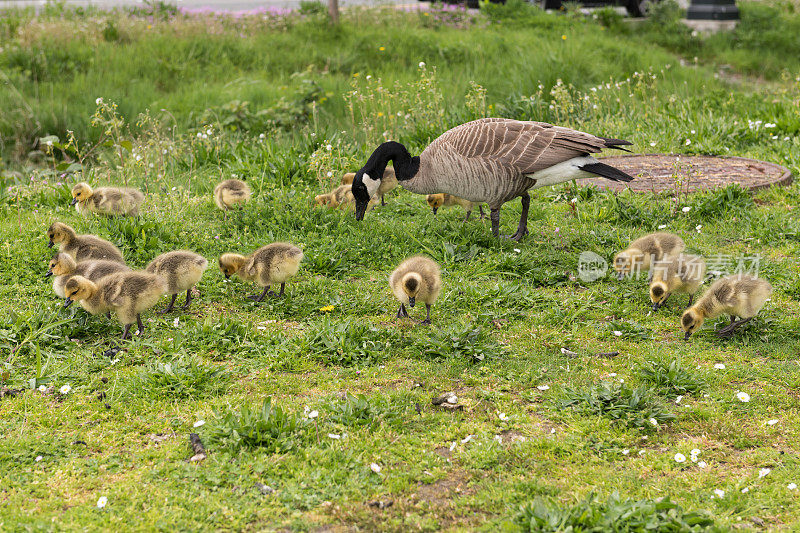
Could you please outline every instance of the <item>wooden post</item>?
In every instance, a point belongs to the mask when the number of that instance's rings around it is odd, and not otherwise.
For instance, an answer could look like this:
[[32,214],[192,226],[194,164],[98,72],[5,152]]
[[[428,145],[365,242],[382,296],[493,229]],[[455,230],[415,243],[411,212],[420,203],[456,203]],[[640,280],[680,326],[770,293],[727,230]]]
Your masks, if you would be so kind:
[[331,20],[333,24],[338,24],[339,20],[339,13],[338,0],[328,0],[328,7],[329,15]]

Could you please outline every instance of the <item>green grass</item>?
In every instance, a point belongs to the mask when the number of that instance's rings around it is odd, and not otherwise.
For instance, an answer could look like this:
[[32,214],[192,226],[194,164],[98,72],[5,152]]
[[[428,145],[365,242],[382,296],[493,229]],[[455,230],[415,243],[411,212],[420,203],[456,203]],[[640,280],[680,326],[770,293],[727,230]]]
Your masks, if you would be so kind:
[[[634,531],[643,523],[678,531],[759,527],[790,531],[800,528],[798,494],[786,485],[800,483],[797,346],[800,341],[799,185],[750,193],[734,187],[695,195],[613,194],[566,185],[533,192],[529,235],[521,244],[490,238],[487,220],[464,223],[458,207],[432,216],[422,197],[397,189],[360,224],[348,213],[312,208],[311,199],[361,163],[385,132],[417,151],[450,126],[486,114],[549,121],[635,142],[635,151],[737,155],[773,161],[800,172],[800,122],[795,45],[776,32],[758,35],[766,13],[776,13],[775,30],[798,24],[791,6],[745,4],[738,33],[708,37],[624,22],[603,11],[597,19],[537,12],[514,5],[491,8],[488,15],[429,20],[424,15],[375,10],[349,12],[342,28],[329,28],[316,19],[143,18],[50,6],[38,19],[17,10],[0,22],[0,99],[0,160],[0,530],[188,529],[271,530],[561,530],[572,527]],[[577,279],[578,255],[589,250],[605,257],[661,225],[682,236],[693,253],[761,257],[761,273],[776,289],[764,312],[730,341],[716,338],[711,321],[688,343],[679,330],[679,300],[652,314],[644,281],[604,278],[589,284]],[[134,268],[171,249],[191,248],[210,260],[191,311],[162,316],[147,312],[145,336],[110,350],[121,330],[115,319],[88,316],[76,305],[64,311],[44,275],[49,257],[44,231],[54,219],[114,241]],[[215,266],[220,253],[248,251],[280,239],[302,246],[306,256],[284,299],[256,304],[244,297],[257,289],[236,279],[226,282]],[[425,253],[442,265],[443,293],[432,310],[432,327],[419,326],[425,309],[411,309],[412,320],[398,320],[387,276],[402,258]],[[69,205],[69,184],[77,180],[139,186],[148,194],[139,219],[81,218]],[[252,202],[223,221],[209,194],[218,180],[244,176],[255,192]],[[204,461],[190,463],[189,433],[198,433],[209,451]],[[520,206],[512,201],[501,211],[504,234],[515,228]],[[452,391],[463,409],[445,410],[430,401]]]

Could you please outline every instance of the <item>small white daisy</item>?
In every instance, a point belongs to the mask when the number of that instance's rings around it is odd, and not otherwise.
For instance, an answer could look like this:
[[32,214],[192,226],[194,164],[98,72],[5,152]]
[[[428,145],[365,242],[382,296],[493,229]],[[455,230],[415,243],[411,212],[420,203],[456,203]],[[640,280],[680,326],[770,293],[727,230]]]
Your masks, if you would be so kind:
[[193,423],[193,427],[195,427],[195,428],[203,426],[205,423],[205,421],[203,420],[197,420],[197,421]]
[[630,451],[629,449],[623,449],[621,453],[626,456],[629,455]]
[[509,417],[505,414],[507,413],[501,412],[503,413],[499,413],[499,419],[502,421],[508,421],[509,419]]
[[697,463],[697,466],[702,469],[706,468],[707,467],[707,463],[703,461],[701,461]]
[[682,212],[687,213],[691,210],[691,207],[689,206],[687,206],[682,208]]
[[725,365],[721,363],[718,363],[714,365],[714,369],[722,370],[726,368],[726,366]]
[[550,389],[551,388],[547,385],[541,385],[537,386],[537,389],[541,391],[545,391]]
[[622,336],[622,332],[617,330],[615,330],[614,332],[613,330],[613,335],[618,337],[621,336]]
[[776,424],[780,421],[777,419],[772,419],[768,421],[767,420],[766,424],[771,426]]
[[787,489],[792,490],[798,489],[797,488],[797,484],[795,483],[791,483],[787,485]]
[[423,68],[427,65],[426,64],[425,62],[419,62],[418,66],[420,67],[418,68]]
[[725,491],[721,489],[716,489],[715,488],[714,493],[718,498],[723,498],[725,495]]
[[97,507],[101,509],[105,507],[107,505],[108,499],[106,496],[102,496],[98,499],[97,503]]
[[676,404],[680,404],[681,400],[682,402],[683,397],[684,396],[680,395],[676,397],[675,402]]
[[318,418],[319,414],[317,410],[313,410],[309,412],[308,411],[307,417],[310,419]]
[[686,457],[684,454],[680,453],[676,453],[674,457],[674,460],[679,463],[683,463],[686,462]]
[[750,401],[750,396],[748,393],[739,391],[741,392],[736,392],[736,396],[741,402],[746,403]]
[[59,391],[62,395],[66,395],[72,390],[70,385],[68,384],[64,384],[59,390]]
[[663,224],[658,226],[658,229],[663,229],[667,228],[667,225],[665,224]]
[[769,468],[763,468],[759,470],[759,474],[758,475],[759,479],[764,477],[768,475],[771,471],[771,469]]
[[742,489],[741,492],[742,493],[744,494],[749,492],[750,488],[748,487],[746,487]]
[[381,466],[375,463],[371,463],[370,465],[370,469],[375,473],[377,474],[381,472]]
[[652,425],[657,427],[658,425],[658,423],[656,419],[654,418],[650,418],[649,421]]
[[332,439],[337,440],[341,439],[341,435],[337,434],[329,433],[328,434],[327,436]]

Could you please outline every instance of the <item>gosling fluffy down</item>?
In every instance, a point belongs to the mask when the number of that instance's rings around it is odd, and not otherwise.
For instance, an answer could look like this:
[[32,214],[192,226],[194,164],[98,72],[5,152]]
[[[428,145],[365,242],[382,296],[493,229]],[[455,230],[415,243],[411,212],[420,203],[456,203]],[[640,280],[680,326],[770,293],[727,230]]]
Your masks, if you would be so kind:
[[218,184],[215,188],[213,193],[215,203],[219,209],[224,210],[224,219],[227,215],[227,211],[231,209],[234,205],[246,203],[251,197],[251,191],[248,185],[243,181],[236,179],[228,179]]
[[614,256],[614,266],[618,279],[637,274],[642,271],[649,271],[653,262],[676,256],[685,250],[685,243],[679,236],[668,233],[653,233],[635,240],[624,250]]
[[[728,314],[731,318],[730,324],[717,332],[719,337],[730,337],[737,328],[751,320],[758,314],[772,294],[772,287],[768,281],[740,274],[716,280],[698,301],[683,313],[681,320],[681,324],[686,340],[701,327],[705,320],[715,318],[723,314]],[[737,322],[736,317],[741,318]]]
[[389,279],[389,284],[395,296],[400,303],[397,318],[408,317],[408,313],[405,307],[405,303],[413,308],[418,300],[426,304],[426,319],[420,323],[425,324],[430,324],[430,310],[440,293],[441,287],[440,267],[431,259],[421,256],[416,256],[405,260],[394,270]]
[[653,274],[649,289],[650,296],[654,312],[663,306],[672,293],[689,294],[688,307],[692,304],[693,298],[704,280],[706,273],[706,263],[701,256],[687,254],[679,254],[678,256],[654,263]]
[[[352,192],[352,185],[341,185],[332,191],[327,195],[320,195],[314,198],[318,205],[322,205],[326,203],[332,208],[347,208],[353,210],[355,209],[355,199]],[[376,195],[368,204],[367,210],[371,210],[378,202],[378,198]]]
[[55,243],[61,244],[59,251],[69,254],[78,262],[91,259],[101,259],[125,263],[122,254],[118,248],[110,242],[93,235],[78,235],[72,227],[56,221],[49,228],[46,233],[49,240],[48,246],[52,248]]
[[[440,207],[445,207],[459,205],[464,208],[466,213],[465,222],[469,220],[473,207],[477,204],[468,200],[459,197],[444,193],[426,195],[426,199],[428,204],[432,209],[434,215],[436,215]],[[481,204],[478,204],[481,219],[485,217]]]
[[167,285],[167,294],[172,296],[170,303],[161,313],[166,313],[172,311],[179,292],[186,291],[186,299],[182,309],[188,309],[192,300],[192,288],[198,283],[208,266],[208,262],[203,256],[187,250],[179,250],[165,253],[158,256],[149,263],[145,270],[150,273],[155,274],[163,278]]
[[79,275],[96,282],[108,275],[119,272],[130,271],[130,268],[123,263],[105,260],[89,260],[78,263],[69,255],[63,252],[58,252],[53,256],[48,265],[48,270],[44,277],[54,276],[53,287],[54,292],[61,298],[65,298],[64,287],[67,281],[74,276]]
[[103,187],[95,189],[85,182],[81,182],[72,187],[71,193],[73,198],[71,205],[75,205],[77,211],[82,214],[93,213],[105,215],[130,216],[137,216],[145,195],[137,189],[128,188]]
[[265,288],[261,294],[252,295],[248,297],[258,302],[262,301],[268,293],[275,295],[269,291],[272,284],[280,283],[281,287],[277,297],[283,296],[286,281],[296,275],[303,257],[303,253],[301,249],[291,244],[279,242],[267,245],[257,250],[248,256],[230,253],[223,254],[219,259],[219,268],[226,278],[235,275],[246,281],[252,281]]
[[[384,172],[381,182],[374,197],[380,197],[381,201],[381,205],[385,205],[384,195],[394,189],[398,184],[396,177],[395,172],[393,167],[387,167]],[[341,180],[341,185],[352,185],[355,177],[355,173],[346,173]]]
[[124,327],[122,339],[128,338],[131,326],[135,322],[138,326],[140,337],[144,331],[144,326],[141,320],[140,313],[154,306],[167,290],[167,283],[160,277],[150,273],[141,271],[113,273],[101,279],[96,283],[81,276],[75,276],[68,280],[65,285],[66,300],[64,306],[68,307],[73,301],[79,301],[82,307],[92,314],[96,314],[114,310],[119,321]]

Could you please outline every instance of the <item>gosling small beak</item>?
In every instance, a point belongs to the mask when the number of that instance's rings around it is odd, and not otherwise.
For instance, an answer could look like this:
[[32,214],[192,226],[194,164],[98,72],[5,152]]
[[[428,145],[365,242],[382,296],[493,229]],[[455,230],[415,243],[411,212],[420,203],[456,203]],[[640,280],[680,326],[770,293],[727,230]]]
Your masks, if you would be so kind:
[[51,239],[48,244],[48,248],[52,248],[54,245],[54,243]]
[[657,303],[653,303],[652,308],[653,311],[658,311],[659,307],[660,307],[658,303],[656,302]]
[[436,215],[438,211],[438,207],[433,207],[432,210],[434,215]]
[[74,301],[70,298],[68,297],[65,299],[64,306],[62,307],[66,308],[70,306],[73,302]]
[[52,276],[53,274],[52,270],[48,270],[45,275],[46,278]]
[[684,336],[684,340],[687,341],[688,341],[691,335],[691,332],[686,332]]
[[409,305],[412,309],[415,305],[415,297],[409,297]]
[[70,206],[74,206],[78,201],[77,197],[73,198],[71,202],[70,201]]

